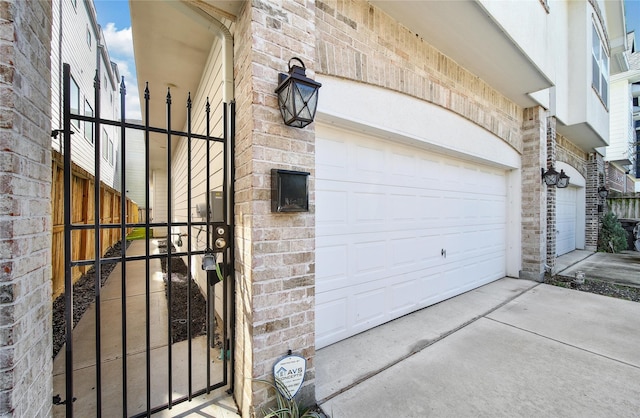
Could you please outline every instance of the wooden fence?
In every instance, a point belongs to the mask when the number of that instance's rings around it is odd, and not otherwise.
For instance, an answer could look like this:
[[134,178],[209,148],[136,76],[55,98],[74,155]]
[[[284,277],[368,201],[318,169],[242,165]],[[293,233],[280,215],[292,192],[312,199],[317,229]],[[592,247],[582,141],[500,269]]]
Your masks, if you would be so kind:
[[[52,235],[52,283],[53,299],[64,292],[64,165],[62,155],[57,152],[53,151],[52,164],[52,188],[51,193],[53,230]],[[72,163],[71,195],[72,213],[72,224],[94,224],[94,210],[95,206],[94,191],[95,178],[89,172]],[[100,184],[100,224],[119,224],[121,220],[121,193],[106,185]],[[71,236],[72,260],[91,260],[95,258],[94,230],[74,230]],[[121,228],[100,228],[100,254],[104,255],[114,244],[121,240]],[[126,203],[127,223],[137,223],[139,214],[138,206],[128,198]],[[93,266],[81,266],[72,268],[72,277],[74,283]]]

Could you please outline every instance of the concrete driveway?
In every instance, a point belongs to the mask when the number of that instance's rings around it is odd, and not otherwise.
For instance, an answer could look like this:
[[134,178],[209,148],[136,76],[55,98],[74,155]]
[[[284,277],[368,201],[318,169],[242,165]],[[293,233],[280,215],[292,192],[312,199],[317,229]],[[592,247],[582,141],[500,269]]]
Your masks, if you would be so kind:
[[318,351],[316,359],[317,396],[324,412],[334,418],[387,417],[639,417],[640,413],[640,303],[631,302],[522,280],[506,278]]
[[560,258],[567,260],[566,265],[561,266],[558,275],[573,278],[576,272],[580,271],[584,272],[586,278],[597,279],[630,286],[640,287],[640,252],[636,251],[625,251],[617,254],[605,253],[594,253],[586,251],[574,251],[574,252]]

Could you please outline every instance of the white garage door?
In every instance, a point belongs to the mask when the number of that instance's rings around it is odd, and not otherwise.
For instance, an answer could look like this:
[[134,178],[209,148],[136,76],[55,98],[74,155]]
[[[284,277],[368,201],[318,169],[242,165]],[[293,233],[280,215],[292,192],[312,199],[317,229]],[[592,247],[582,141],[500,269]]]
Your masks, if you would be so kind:
[[558,188],[556,192],[556,252],[558,256],[572,251],[576,249],[576,235],[577,213],[577,189],[572,187]]
[[316,347],[323,347],[404,315],[505,276],[506,232],[506,181],[504,171],[435,154],[413,147],[326,127],[318,127],[317,131],[316,160]]

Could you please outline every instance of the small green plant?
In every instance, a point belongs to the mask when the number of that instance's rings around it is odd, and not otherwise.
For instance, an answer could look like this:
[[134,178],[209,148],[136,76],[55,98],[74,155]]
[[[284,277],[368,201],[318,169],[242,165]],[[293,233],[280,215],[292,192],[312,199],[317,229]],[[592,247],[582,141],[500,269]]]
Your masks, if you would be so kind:
[[598,251],[603,252],[617,253],[627,249],[628,242],[627,241],[627,232],[622,226],[617,217],[613,212],[609,212],[604,215],[601,228],[598,239]]
[[277,406],[276,409],[270,408],[267,412],[265,409],[261,409],[264,418],[321,418],[322,416],[317,412],[307,408],[301,410],[296,400],[290,396],[284,396],[283,394],[290,395],[289,391],[282,381],[276,378],[275,380],[275,384],[269,381],[260,379],[255,380],[266,384],[270,386],[275,390]]

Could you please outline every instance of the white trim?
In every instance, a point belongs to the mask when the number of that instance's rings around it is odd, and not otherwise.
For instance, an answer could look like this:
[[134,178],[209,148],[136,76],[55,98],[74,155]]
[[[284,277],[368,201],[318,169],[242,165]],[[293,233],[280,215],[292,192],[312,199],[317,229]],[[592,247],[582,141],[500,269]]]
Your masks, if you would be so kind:
[[407,143],[437,152],[506,169],[519,169],[521,165],[520,154],[500,138],[476,124],[453,112],[431,103],[397,92],[369,85],[322,75],[318,75],[317,79],[322,83],[316,120],[389,139]]

